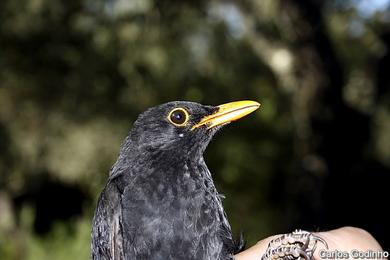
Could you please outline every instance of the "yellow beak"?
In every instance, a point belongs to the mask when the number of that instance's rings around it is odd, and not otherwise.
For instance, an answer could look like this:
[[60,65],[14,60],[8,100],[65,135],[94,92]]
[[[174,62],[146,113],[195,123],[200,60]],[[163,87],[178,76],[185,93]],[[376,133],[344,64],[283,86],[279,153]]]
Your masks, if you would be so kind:
[[217,112],[211,115],[205,117],[201,119],[201,121],[192,127],[192,130],[199,127],[203,125],[207,125],[208,130],[209,129],[216,126],[234,121],[239,119],[251,113],[260,107],[260,103],[253,101],[235,101],[237,102],[232,102],[220,105],[217,107],[219,108]]

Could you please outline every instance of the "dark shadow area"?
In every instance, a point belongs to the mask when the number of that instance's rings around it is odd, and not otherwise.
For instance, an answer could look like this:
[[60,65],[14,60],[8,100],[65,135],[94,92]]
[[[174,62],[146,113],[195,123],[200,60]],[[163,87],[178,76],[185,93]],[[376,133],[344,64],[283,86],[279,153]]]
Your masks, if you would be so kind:
[[34,232],[40,235],[44,235],[48,233],[53,226],[53,224],[61,222],[67,225],[70,231],[75,231],[72,227],[72,222],[77,218],[81,217],[84,212],[85,205],[86,205],[92,201],[88,198],[82,188],[75,185],[72,185],[57,181],[50,178],[46,172],[41,174],[37,174],[35,178],[32,178],[28,181],[29,185],[25,193],[21,194],[13,199],[17,214],[19,217],[21,208],[27,204],[32,206],[35,212],[34,220],[33,224]]

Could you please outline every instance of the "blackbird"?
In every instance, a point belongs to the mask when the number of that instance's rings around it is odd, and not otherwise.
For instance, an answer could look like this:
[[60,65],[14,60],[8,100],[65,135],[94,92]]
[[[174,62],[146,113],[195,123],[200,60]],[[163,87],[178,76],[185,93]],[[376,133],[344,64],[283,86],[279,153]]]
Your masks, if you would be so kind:
[[91,253],[92,259],[210,259],[233,259],[233,255],[243,249],[242,239],[237,241],[233,239],[232,232],[221,202],[221,195],[217,192],[211,175],[203,158],[203,153],[215,133],[223,126],[256,110],[261,105],[253,101],[238,101],[216,106],[207,106],[192,102],[174,101],[151,108],[140,114],[122,145],[118,159],[112,168],[106,185],[99,197],[93,221]]

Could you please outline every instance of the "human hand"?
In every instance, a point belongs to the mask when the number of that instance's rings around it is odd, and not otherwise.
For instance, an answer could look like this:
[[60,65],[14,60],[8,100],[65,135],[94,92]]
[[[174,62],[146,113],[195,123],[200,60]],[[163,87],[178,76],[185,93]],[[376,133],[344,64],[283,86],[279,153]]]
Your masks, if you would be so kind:
[[[328,250],[322,243],[318,243],[317,249],[314,255],[314,259],[337,258],[341,257],[330,257],[330,254],[337,251],[344,255],[347,254],[351,256],[352,252],[368,252],[368,250],[372,250],[374,252],[378,252],[383,251],[378,242],[366,231],[362,229],[353,227],[344,227],[326,232],[313,233],[326,241],[328,245]],[[236,255],[234,260],[259,260],[266,251],[270,241],[280,236],[281,235],[276,235],[264,239],[260,241],[255,245],[248,249]],[[351,259],[352,257],[346,257]]]

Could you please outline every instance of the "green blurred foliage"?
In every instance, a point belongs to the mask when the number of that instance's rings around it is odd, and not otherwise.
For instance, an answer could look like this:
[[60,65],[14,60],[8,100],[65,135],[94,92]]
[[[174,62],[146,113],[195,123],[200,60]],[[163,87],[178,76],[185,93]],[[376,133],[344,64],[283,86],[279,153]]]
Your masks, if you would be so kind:
[[[104,185],[110,168],[117,156],[120,144],[139,113],[149,107],[172,100],[188,100],[215,105],[234,100],[251,99],[262,103],[261,109],[253,115],[223,130],[211,144],[205,156],[219,190],[227,196],[224,203],[235,233],[243,230],[250,244],[275,232],[285,232],[297,223],[298,193],[302,191],[309,197],[313,212],[322,207],[321,183],[328,177],[327,159],[317,148],[321,142],[321,134],[313,130],[312,123],[317,118],[331,122],[334,117],[331,101],[322,98],[323,89],[332,88],[332,71],[326,69],[323,51],[331,45],[340,64],[340,98],[345,106],[370,118],[369,137],[364,144],[364,157],[380,162],[388,170],[390,166],[390,152],[389,75],[381,73],[384,60],[389,51],[389,42],[381,36],[389,33],[389,9],[379,9],[371,14],[362,13],[357,1],[325,1],[317,6],[321,17],[315,20],[324,24],[309,23],[315,18],[303,15],[306,6],[312,6],[315,1],[290,1],[177,1],[121,0],[94,1],[88,0],[2,0],[0,5],[0,254],[2,259],[87,259],[89,254],[90,225],[97,197]],[[79,188],[84,194],[82,200],[70,200],[67,193],[53,193],[47,186],[51,183]],[[45,232],[38,232],[37,219],[42,214],[54,215]],[[328,41],[324,46],[311,42],[310,37],[323,34]],[[57,216],[50,204],[59,204],[63,211]],[[72,214],[72,207],[81,207],[82,211]],[[40,204],[42,198],[54,197],[45,204]],[[310,228],[317,228],[315,221]]]

